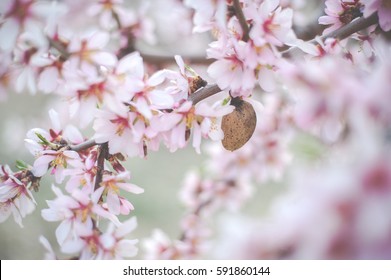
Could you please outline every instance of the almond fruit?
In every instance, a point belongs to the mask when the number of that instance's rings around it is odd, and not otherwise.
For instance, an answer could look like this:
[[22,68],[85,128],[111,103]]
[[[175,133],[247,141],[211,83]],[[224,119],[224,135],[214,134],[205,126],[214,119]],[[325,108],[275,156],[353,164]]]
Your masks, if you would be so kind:
[[253,134],[255,129],[257,120],[255,112],[253,106],[249,102],[245,101],[238,97],[232,98],[230,104],[236,107],[235,108],[234,111],[227,115],[223,116],[221,127],[224,133],[224,137],[222,141],[222,144],[224,148],[230,151],[234,151],[240,148],[245,144],[246,144]]

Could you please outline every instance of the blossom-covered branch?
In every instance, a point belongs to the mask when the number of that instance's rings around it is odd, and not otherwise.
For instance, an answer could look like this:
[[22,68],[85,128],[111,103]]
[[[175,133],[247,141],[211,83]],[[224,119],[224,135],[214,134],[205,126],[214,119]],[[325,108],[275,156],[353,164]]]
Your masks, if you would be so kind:
[[[144,54],[136,50],[140,39],[150,44],[156,43],[153,23],[147,10],[156,6],[127,7],[121,0],[52,2],[29,0],[8,0],[0,8],[0,37],[8,39],[0,41],[0,99],[6,99],[10,91],[53,94],[60,103],[60,112],[50,109],[47,127],[28,130],[25,145],[34,158],[31,165],[17,161],[17,172],[5,165],[0,165],[0,223],[11,217],[22,227],[22,219],[34,211],[36,203],[32,190],[38,191],[42,176],[52,176],[53,197],[40,214],[45,221],[58,223],[55,235],[59,252],[76,259],[106,259],[135,257],[137,253],[137,240],[127,237],[137,227],[135,218],[127,217],[134,209],[132,197],[144,190],[133,183],[133,176],[124,163],[128,159],[136,157],[144,158],[163,147],[173,152],[191,145],[197,153],[206,153],[210,159],[196,171],[188,173],[180,193],[186,211],[179,223],[179,238],[171,239],[158,228],[145,243],[146,258],[197,258],[214,255],[207,243],[223,228],[211,226],[222,211],[238,212],[244,203],[250,203],[258,188],[275,181],[277,187],[284,186],[283,206],[273,202],[273,227],[265,226],[260,217],[251,227],[242,226],[243,221],[223,229],[223,234],[231,241],[228,247],[221,238],[225,253],[240,244],[236,256],[255,258],[302,258],[303,252],[316,258],[363,256],[389,257],[391,223],[389,217],[377,213],[389,213],[390,195],[389,141],[385,141],[391,122],[389,82],[390,49],[379,34],[391,29],[391,11],[385,0],[325,0],[325,14],[319,18],[319,24],[327,26],[322,36],[303,42],[294,31],[309,22],[308,10],[320,15],[319,7],[304,6],[302,1],[268,0],[165,1],[160,8],[168,10],[175,27],[165,34],[176,42],[183,39],[186,32],[209,32],[213,39],[206,48],[206,58],[174,56],[170,58]],[[40,237],[49,258],[58,258],[47,239]],[[230,234],[237,226],[248,235],[236,242],[231,242],[239,233]],[[188,63],[200,63],[200,75]],[[258,94],[258,87],[271,94]],[[323,221],[320,226],[306,227],[318,222]],[[157,26],[163,29],[170,25],[164,23]],[[220,96],[205,100],[221,91]]]

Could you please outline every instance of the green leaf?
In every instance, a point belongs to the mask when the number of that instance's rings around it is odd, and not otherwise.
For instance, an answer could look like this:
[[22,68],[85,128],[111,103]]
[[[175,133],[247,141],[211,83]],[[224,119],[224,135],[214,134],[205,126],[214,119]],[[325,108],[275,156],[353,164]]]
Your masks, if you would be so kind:
[[28,166],[24,161],[20,160],[16,160],[16,165],[15,163],[16,168],[20,170],[24,170],[28,169]]
[[198,76],[198,75],[194,69],[189,66],[190,65],[185,64],[185,69],[190,72],[193,76]]
[[223,106],[227,105],[230,101],[230,99],[232,98],[228,97],[224,99],[222,104]]
[[50,145],[50,142],[44,137],[39,133],[37,132],[35,133],[37,137],[41,140],[41,143],[40,144],[46,145]]

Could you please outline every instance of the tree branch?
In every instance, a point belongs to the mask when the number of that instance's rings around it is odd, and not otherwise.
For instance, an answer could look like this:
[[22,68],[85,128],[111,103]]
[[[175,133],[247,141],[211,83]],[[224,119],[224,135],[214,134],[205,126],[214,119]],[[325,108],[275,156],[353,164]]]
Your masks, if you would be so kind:
[[70,145],[69,148],[74,151],[79,152],[79,151],[87,149],[96,145],[98,145],[95,141],[94,139],[90,139],[82,143],[75,145]]
[[102,182],[104,167],[104,161],[107,155],[108,151],[108,142],[101,144],[97,161],[97,172],[95,178],[95,183],[94,190],[96,190],[100,187],[100,183]]
[[248,25],[242,9],[239,0],[235,0],[233,1],[233,5],[235,12],[235,13],[238,19],[243,32],[243,35],[242,40],[246,42],[249,40],[249,35],[250,29]]
[[211,84],[199,89],[188,97],[188,100],[193,102],[193,104],[196,104],[204,99],[208,98],[209,97],[222,91],[218,86],[217,84]]
[[[370,16],[366,18],[364,17],[360,17],[332,32],[323,35],[318,38],[315,38],[307,42],[318,45],[318,40],[324,41],[329,38],[334,38],[340,40],[346,39],[346,38],[355,33],[371,26],[378,23],[378,17],[376,12]],[[282,55],[287,55],[291,53],[295,53],[297,51],[302,51],[297,47],[292,47],[280,53],[284,54]]]
[[[159,55],[151,54],[140,52],[140,54],[145,62],[150,63],[156,65],[161,65],[173,63],[176,61],[172,55]],[[190,65],[190,63],[195,64],[204,64],[209,65],[212,61],[213,63],[213,59],[209,59],[204,57],[205,56],[194,56],[189,55],[191,56],[183,56],[184,61],[187,61]]]
[[[339,40],[342,40],[359,31],[369,27],[374,24],[378,23],[378,18],[377,13],[375,13],[370,16],[366,18],[364,17],[358,18],[347,24],[334,31],[324,35],[319,38],[323,41],[329,38],[335,38]],[[309,42],[316,43],[314,39]]]
[[[334,38],[340,40],[342,40],[357,32],[366,28],[378,22],[378,17],[376,12],[367,18],[361,17],[334,31],[324,35],[319,38],[323,41],[329,38]],[[193,101],[194,105],[195,104],[206,98],[218,93],[222,91],[216,84],[212,84],[200,89],[189,96],[188,100]],[[298,47],[293,47],[281,53],[284,55],[300,50]],[[318,44],[317,40],[315,39],[308,41],[311,43]]]

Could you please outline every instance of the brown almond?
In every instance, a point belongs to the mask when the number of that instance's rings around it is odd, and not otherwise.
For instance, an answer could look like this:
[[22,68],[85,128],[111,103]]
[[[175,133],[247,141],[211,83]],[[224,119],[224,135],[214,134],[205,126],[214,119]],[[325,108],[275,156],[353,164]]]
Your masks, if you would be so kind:
[[253,106],[248,102],[241,99],[242,98],[232,98],[230,104],[236,107],[235,108],[234,111],[227,115],[223,117],[221,126],[224,133],[224,137],[222,141],[222,144],[224,148],[230,151],[234,151],[240,148],[245,144],[246,144],[253,134],[255,129],[257,120],[255,112]]

